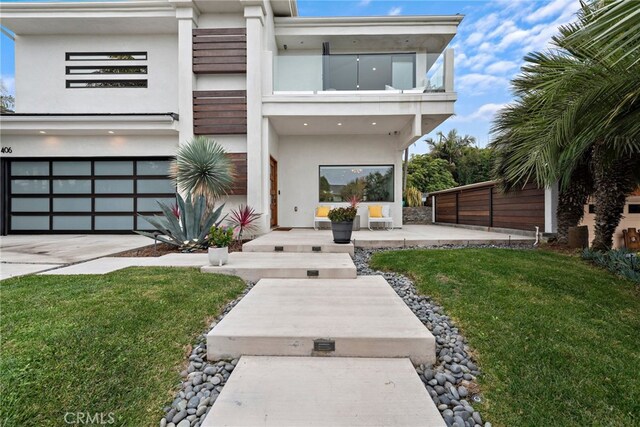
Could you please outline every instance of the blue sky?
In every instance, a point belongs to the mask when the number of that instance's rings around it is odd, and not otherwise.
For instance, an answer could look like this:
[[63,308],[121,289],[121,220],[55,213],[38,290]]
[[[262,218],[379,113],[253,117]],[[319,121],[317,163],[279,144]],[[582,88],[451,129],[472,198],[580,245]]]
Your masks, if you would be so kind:
[[[560,25],[573,21],[579,6],[578,0],[391,0],[298,0],[299,16],[362,16],[452,14],[459,13],[466,16],[450,46],[455,49],[455,85],[458,96],[455,115],[435,130],[445,132],[456,127],[460,133],[475,136],[479,146],[485,146],[489,140],[490,123],[495,112],[512,99],[509,89],[509,80],[518,73],[524,55],[532,51],[544,49]],[[14,91],[14,56],[13,43],[3,34],[0,40],[0,71],[3,81],[10,91]],[[426,144],[420,141],[411,148],[413,153],[427,152]],[[11,0],[0,0],[1,4]]]

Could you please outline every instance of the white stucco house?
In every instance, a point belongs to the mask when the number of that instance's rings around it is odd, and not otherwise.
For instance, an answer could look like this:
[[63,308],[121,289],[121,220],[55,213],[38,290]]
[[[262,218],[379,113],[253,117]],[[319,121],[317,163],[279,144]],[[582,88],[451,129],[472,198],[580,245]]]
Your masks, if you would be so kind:
[[372,203],[389,205],[394,227],[402,227],[402,150],[454,114],[453,51],[447,48],[463,16],[398,16],[342,18],[298,18],[296,0],[142,0],[86,3],[3,3],[0,9],[1,25],[15,35],[16,65],[16,113],[0,116],[2,147],[2,233],[116,233],[149,228],[137,214],[158,212],[156,200],[171,200],[175,191],[166,176],[168,161],[178,147],[197,135],[210,136],[226,148],[237,166],[238,178],[226,202],[229,208],[244,202],[263,214],[261,227],[313,227],[314,212],[319,203],[338,205],[354,193],[364,196],[362,223],[366,224],[366,205]]

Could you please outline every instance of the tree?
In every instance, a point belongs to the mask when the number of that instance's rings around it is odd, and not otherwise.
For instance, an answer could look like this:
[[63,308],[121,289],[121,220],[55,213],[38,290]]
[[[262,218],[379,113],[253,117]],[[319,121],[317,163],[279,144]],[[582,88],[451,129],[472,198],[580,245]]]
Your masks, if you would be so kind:
[[448,162],[442,159],[435,159],[428,154],[413,155],[409,161],[408,166],[408,187],[414,187],[424,193],[433,192],[458,186],[450,171]]
[[171,176],[180,191],[192,195],[195,200],[199,196],[204,196],[209,207],[213,207],[216,200],[227,193],[231,187],[234,176],[234,168],[231,160],[223,148],[214,141],[200,136],[191,140],[188,144],[180,145],[171,169]]
[[0,112],[2,113],[13,112],[15,105],[15,98],[9,92],[4,82],[5,81],[0,81]]
[[445,135],[441,131],[436,134],[437,139],[429,138],[425,140],[430,149],[430,153],[432,157],[446,160],[450,165],[452,173],[456,170],[457,163],[462,156],[465,148],[475,144],[476,141],[474,137],[467,135],[461,136],[458,134],[456,129],[452,129]]
[[453,178],[461,185],[466,185],[491,180],[492,174],[491,175],[494,159],[494,154],[492,149],[486,148],[469,147],[462,149],[462,155],[459,161]]
[[[610,9],[601,2],[593,1],[582,5],[578,22],[560,27],[559,34],[552,39],[553,48],[545,52],[534,52],[526,56],[521,74],[511,82],[517,99],[497,115],[493,129],[496,137],[492,145],[497,151],[496,172],[506,188],[516,188],[527,182],[549,185],[559,181],[561,190],[560,209],[578,210],[577,204],[587,199],[583,192],[592,190],[595,203],[596,223],[593,247],[602,250],[610,248],[614,231],[619,223],[626,198],[640,180],[640,50],[638,44],[621,53],[612,48],[611,40],[593,32],[594,24],[608,15],[602,12]],[[559,211],[558,219],[570,217],[574,220],[576,215],[564,215]],[[639,13],[629,15],[637,26]],[[640,2],[628,2],[634,4],[633,9],[640,8]],[[617,43],[625,43],[624,37]]]

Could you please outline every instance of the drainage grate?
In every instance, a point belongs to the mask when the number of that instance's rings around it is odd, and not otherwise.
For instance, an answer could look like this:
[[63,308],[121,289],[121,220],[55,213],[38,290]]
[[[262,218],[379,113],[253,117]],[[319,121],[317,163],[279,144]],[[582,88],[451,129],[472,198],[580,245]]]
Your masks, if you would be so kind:
[[319,270],[307,270],[307,277],[319,277]]
[[321,252],[322,250],[323,249],[319,246],[312,246],[312,251],[315,252]]
[[284,251],[284,247],[282,246],[275,246],[274,251],[277,252],[282,252]]
[[314,351],[325,352],[331,352],[335,351],[335,341],[333,340],[321,339],[317,339],[315,340],[314,341]]

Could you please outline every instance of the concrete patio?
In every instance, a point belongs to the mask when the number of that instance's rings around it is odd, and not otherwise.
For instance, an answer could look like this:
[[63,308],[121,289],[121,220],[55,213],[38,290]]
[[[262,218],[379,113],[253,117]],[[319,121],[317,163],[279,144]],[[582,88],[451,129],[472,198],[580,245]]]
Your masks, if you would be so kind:
[[[504,244],[508,242],[534,242],[536,238],[501,232],[477,230],[439,225],[405,225],[402,229],[384,230],[372,230],[365,229],[353,232],[352,240],[355,247],[366,248],[406,247],[415,246],[430,246],[450,244],[468,245],[477,244]],[[257,238],[246,244],[248,251],[258,248],[264,252],[268,246],[272,252],[276,246],[281,246],[286,253],[290,247],[293,251],[302,252],[311,252],[312,247],[319,247],[323,250],[335,252],[337,250],[332,242],[332,230],[317,230],[301,228],[295,228],[288,231],[273,231]],[[345,252],[349,252],[348,248]]]

